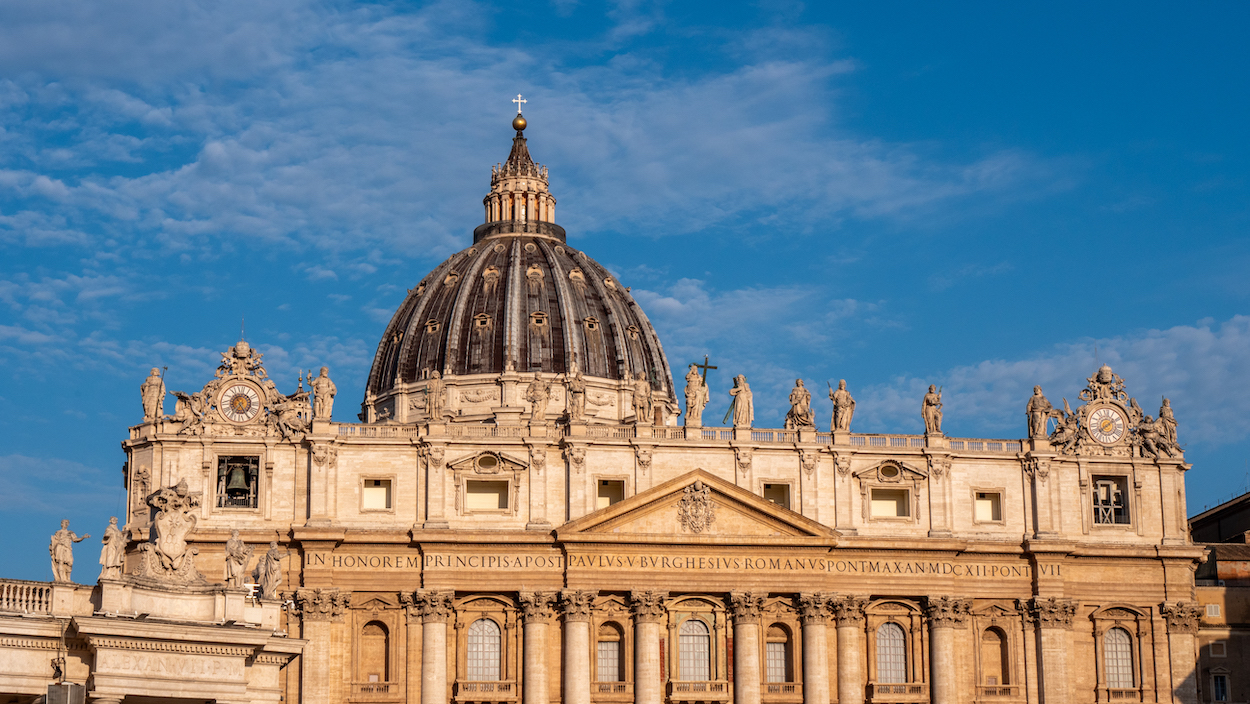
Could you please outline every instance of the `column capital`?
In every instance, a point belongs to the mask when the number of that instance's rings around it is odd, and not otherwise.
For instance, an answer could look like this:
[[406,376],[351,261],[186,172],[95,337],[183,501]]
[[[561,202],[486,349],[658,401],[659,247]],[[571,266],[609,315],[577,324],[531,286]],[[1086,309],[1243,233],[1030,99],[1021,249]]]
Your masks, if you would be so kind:
[[525,623],[546,623],[552,620],[555,614],[555,604],[558,595],[554,592],[519,592],[518,596],[521,606],[522,613]]
[[648,591],[635,591],[630,593],[630,604],[635,620],[639,622],[659,622],[665,614],[664,600],[667,596],[667,592],[647,590]]
[[1161,603],[1160,610],[1167,623],[1169,633],[1193,634],[1197,633],[1200,619],[1203,613],[1202,609],[1197,603],[1188,601]]
[[818,624],[825,623],[829,614],[830,593],[804,593],[799,595],[798,602],[801,619],[804,624]]
[[759,622],[765,597],[757,593],[751,592],[730,592],[729,601],[731,612],[736,623]]
[[1070,629],[1078,604],[1072,600],[1049,597],[1033,597],[1028,604],[1029,613],[1041,628],[1058,629]]
[[950,628],[961,626],[966,623],[971,611],[971,601],[967,599],[948,596],[929,596],[925,605],[924,612],[932,628]]
[[591,609],[594,599],[597,595],[597,591],[565,590],[560,594],[560,604],[562,608],[565,622],[582,621],[589,621]]
[[344,614],[350,602],[350,593],[330,588],[318,588],[308,589],[304,588],[296,590],[293,600],[297,609],[304,621],[341,621]]
[[452,613],[453,594],[449,591],[418,591],[414,596],[414,601],[423,623],[447,622]]
[[865,609],[869,598],[861,596],[834,596],[828,602],[829,608],[833,615],[837,627],[856,626],[863,625],[865,618]]

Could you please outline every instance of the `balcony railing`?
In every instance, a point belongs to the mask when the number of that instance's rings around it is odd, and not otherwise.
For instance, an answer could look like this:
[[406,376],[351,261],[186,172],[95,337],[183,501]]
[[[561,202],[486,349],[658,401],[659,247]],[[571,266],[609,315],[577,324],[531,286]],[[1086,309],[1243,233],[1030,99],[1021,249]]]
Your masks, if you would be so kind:
[[1102,702],[1138,702],[1143,700],[1142,691],[1138,688],[1115,688],[1099,687],[1097,701]]
[[518,700],[517,689],[515,681],[461,681],[456,682],[455,693],[453,699],[457,702],[510,702]]
[[929,688],[927,683],[869,683],[867,690],[868,694],[867,702],[886,702],[893,704],[927,703],[929,699]]
[[633,684],[629,682],[612,681],[608,682],[594,682],[591,686],[591,700],[597,702],[633,702]]
[[1016,685],[984,685],[978,687],[978,697],[987,699],[1017,697],[1021,696],[1020,687]]
[[803,687],[801,683],[792,682],[782,683],[763,683],[762,701],[778,704],[796,704],[803,701]]
[[668,697],[671,702],[718,702],[729,701],[731,697],[729,683],[725,681],[670,681],[668,685]]
[[370,682],[351,682],[351,700],[355,702],[385,702],[398,701],[402,699],[404,688],[401,683],[388,681],[374,681]]
[[948,442],[950,449],[977,452],[1000,452],[1011,453],[1020,452],[1022,448],[1022,441],[1014,440],[961,439],[950,438]]
[[0,584],[0,612],[5,612],[31,614],[46,614],[51,612],[51,598],[52,588],[50,583],[9,580],[2,580]]

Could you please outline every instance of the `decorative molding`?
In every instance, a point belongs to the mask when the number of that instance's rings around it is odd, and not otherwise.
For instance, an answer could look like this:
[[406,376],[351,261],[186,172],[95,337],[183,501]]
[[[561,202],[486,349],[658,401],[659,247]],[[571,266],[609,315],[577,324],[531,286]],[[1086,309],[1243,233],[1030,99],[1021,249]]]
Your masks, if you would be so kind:
[[765,599],[763,595],[752,592],[732,592],[729,596],[730,609],[736,622],[759,622]]
[[800,465],[804,473],[810,478],[815,470],[819,460],[819,453],[814,451],[807,451],[805,450],[800,452]]
[[473,389],[460,392],[461,398],[470,403],[479,403],[499,399],[499,392],[498,388],[490,388],[486,389]]
[[928,455],[928,464],[930,472],[930,476],[936,481],[940,481],[950,472],[952,463],[951,458],[945,455]]
[[529,457],[531,467],[535,473],[540,474],[544,471],[547,459],[547,448],[544,446],[531,446],[529,450]]
[[1198,603],[1187,601],[1167,603],[1161,604],[1160,611],[1166,620],[1169,633],[1188,634],[1196,634],[1203,611]]
[[644,474],[650,470],[652,462],[652,450],[648,447],[640,446],[635,448],[638,470]]
[[1024,470],[1030,477],[1035,479],[1040,482],[1045,482],[1048,478],[1051,465],[1051,460],[1046,458],[1029,457],[1024,459]]
[[838,475],[845,478],[851,473],[851,455],[840,453],[834,453],[834,461],[836,470]]
[[337,461],[337,449],[333,444],[318,443],[314,443],[311,449],[311,456],[313,461],[319,468],[334,467]]
[[1033,597],[1028,606],[1030,613],[1037,624],[1043,628],[1055,628],[1070,629],[1078,604],[1075,601],[1050,597],[1046,598],[1038,597]]
[[678,501],[677,510],[677,518],[683,528],[697,534],[709,528],[715,520],[715,504],[712,500],[710,488],[697,479],[694,483],[684,488],[682,498]]
[[867,597],[857,596],[842,596],[830,598],[828,602],[828,607],[832,614],[837,627],[853,626],[858,627],[863,625],[865,618],[865,611],[868,601]]
[[664,600],[667,596],[665,592],[646,590],[648,591],[635,591],[630,593],[630,605],[634,618],[639,622],[659,622],[665,614]]
[[829,613],[830,595],[826,593],[805,593],[799,595],[798,600],[800,615],[805,625],[826,623]]
[[234,657],[249,657],[256,651],[254,647],[190,643],[171,641],[157,641],[144,638],[129,638],[113,636],[88,636],[86,640],[89,647],[97,652],[101,649],[158,652],[170,652],[187,654]]
[[312,589],[298,589],[294,596],[294,602],[304,621],[341,621],[349,605],[350,599],[350,593],[341,591],[337,589],[319,588]]
[[560,593],[560,603],[565,621],[589,621],[593,602],[597,595],[596,591],[566,590]]
[[423,623],[446,622],[452,614],[452,605],[453,593],[449,591],[425,591],[414,594],[414,601],[421,616]]
[[752,452],[750,448],[744,447],[734,447],[736,465],[738,470],[744,477],[750,472],[752,464]]
[[520,592],[518,595],[521,606],[522,615],[526,623],[545,623],[551,621],[555,614],[557,594],[553,592]]
[[947,596],[928,597],[924,610],[931,626],[937,628],[951,628],[964,625],[967,621],[971,611],[971,601],[967,599],[956,598]]
[[565,457],[574,473],[578,475],[582,474],[585,468],[586,450],[584,447],[574,446],[569,446],[564,449]]

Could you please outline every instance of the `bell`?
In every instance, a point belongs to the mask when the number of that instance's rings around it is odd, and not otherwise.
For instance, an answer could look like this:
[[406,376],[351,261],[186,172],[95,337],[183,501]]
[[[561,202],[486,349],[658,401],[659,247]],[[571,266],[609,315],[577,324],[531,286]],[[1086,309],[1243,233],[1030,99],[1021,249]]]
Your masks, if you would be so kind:
[[226,490],[227,494],[241,493],[246,494],[249,489],[246,470],[240,466],[235,466],[230,469],[227,477]]

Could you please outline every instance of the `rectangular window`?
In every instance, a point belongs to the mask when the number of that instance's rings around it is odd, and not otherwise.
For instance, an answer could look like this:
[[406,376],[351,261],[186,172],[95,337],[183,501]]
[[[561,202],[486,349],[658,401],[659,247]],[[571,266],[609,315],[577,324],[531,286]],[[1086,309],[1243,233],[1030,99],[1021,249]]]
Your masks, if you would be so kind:
[[620,641],[614,640],[602,640],[598,642],[597,663],[597,682],[617,682],[622,681],[620,664]]
[[1223,658],[1227,656],[1227,649],[1225,641],[1215,641],[1209,644],[1209,652],[1211,657]]
[[622,501],[624,497],[624,481],[620,480],[599,480],[597,484],[597,490],[596,509],[601,509]]
[[216,507],[227,508],[256,508],[258,504],[258,492],[259,456],[223,456],[218,458],[217,499]]
[[362,501],[361,506],[362,510],[391,510],[391,479],[365,479],[362,488]]
[[1213,701],[1220,702],[1224,702],[1229,701],[1229,684],[1227,675],[1219,674],[1212,677],[1212,691]]
[[766,682],[771,683],[781,683],[788,682],[787,643],[783,642],[767,642],[766,647]]
[[975,520],[978,522],[998,522],[1002,521],[1002,497],[1000,493],[996,492],[976,492],[975,497]]
[[1221,615],[1221,606],[1218,604],[1207,604],[1205,607],[1205,613],[1208,618],[1219,618]]
[[888,489],[876,488],[871,490],[871,518],[909,517],[909,492],[904,489]]
[[788,509],[790,508],[790,484],[767,483],[763,485],[763,495],[766,500]]
[[1094,520],[1096,524],[1114,525],[1130,523],[1127,501],[1127,482],[1125,477],[1101,477],[1095,476],[1093,480],[1094,492],[1093,500]]
[[509,482],[502,481],[467,480],[465,484],[466,488],[465,511],[488,511],[505,510],[509,508],[508,499]]

